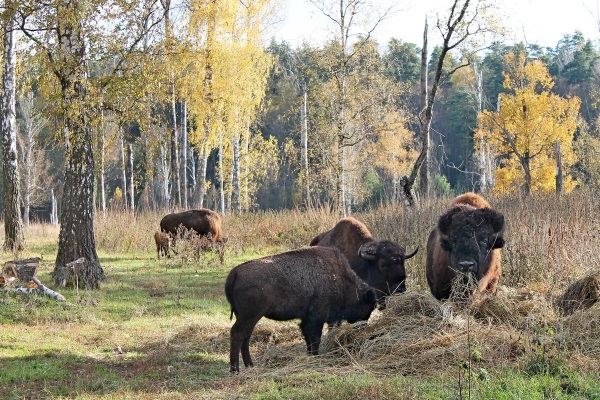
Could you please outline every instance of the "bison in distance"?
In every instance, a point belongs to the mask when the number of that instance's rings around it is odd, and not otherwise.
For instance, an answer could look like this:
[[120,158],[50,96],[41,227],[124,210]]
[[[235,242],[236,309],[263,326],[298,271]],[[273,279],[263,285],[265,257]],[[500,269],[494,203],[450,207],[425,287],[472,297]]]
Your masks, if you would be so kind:
[[368,319],[376,304],[375,292],[353,272],[346,259],[337,249],[321,247],[312,247],[287,252],[246,262],[232,269],[226,279],[225,292],[227,299],[231,305],[231,313],[237,317],[230,331],[230,372],[239,372],[239,355],[241,351],[243,361],[246,367],[253,365],[249,350],[250,337],[256,324],[263,317],[281,321],[295,319],[301,319],[300,327],[306,343],[308,355],[318,355],[323,327],[325,323],[334,324],[345,320],[351,323]]
[[500,248],[504,246],[504,238],[505,220],[504,215],[492,209],[484,198],[474,193],[466,193],[457,197],[451,204],[451,208],[439,218],[437,225],[430,234],[427,245],[426,273],[429,286],[434,297],[439,300],[449,298],[452,292],[452,282],[458,274],[472,274],[478,282],[477,292],[482,293],[488,291],[495,294],[501,272],[500,259]]
[[214,243],[223,241],[222,228],[222,221],[220,216],[217,212],[207,209],[198,209],[194,210],[189,210],[181,212],[168,214],[161,219],[160,224],[161,231],[169,233],[174,236],[178,234],[178,230],[182,227],[195,232],[199,235],[208,237]]
[[172,241],[172,236],[168,233],[164,232],[155,232],[154,237],[156,245],[157,251],[157,258],[160,259],[161,254],[167,258],[170,258],[170,253]]
[[348,260],[351,267],[359,277],[376,290],[379,302],[389,295],[406,291],[406,279],[405,260],[409,259],[417,253],[418,248],[406,255],[404,247],[394,241],[374,239],[367,227],[355,218],[350,217],[341,219],[333,228],[316,236],[310,243],[311,246],[319,246],[334,247],[340,250]]

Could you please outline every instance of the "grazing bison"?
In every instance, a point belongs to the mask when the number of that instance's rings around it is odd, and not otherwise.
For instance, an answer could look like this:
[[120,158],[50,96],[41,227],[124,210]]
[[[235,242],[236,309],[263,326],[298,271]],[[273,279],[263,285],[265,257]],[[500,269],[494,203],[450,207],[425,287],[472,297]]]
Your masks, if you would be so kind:
[[157,257],[159,260],[162,253],[166,258],[170,258],[170,252],[172,241],[171,234],[164,232],[160,232],[156,231],[154,235],[157,251]]
[[345,320],[351,323],[368,319],[375,306],[376,300],[374,291],[353,272],[346,259],[337,249],[321,247],[314,247],[295,250],[243,263],[230,271],[225,284],[225,293],[236,319],[231,329],[230,346],[230,372],[239,372],[239,354],[241,349],[243,361],[246,367],[253,365],[249,351],[250,338],[255,325],[263,316],[275,320],[301,319],[300,327],[306,343],[309,356],[318,354],[323,327],[325,323],[333,324]]
[[214,243],[223,241],[222,230],[222,223],[220,215],[216,212],[208,209],[199,209],[195,210],[189,210],[164,216],[160,222],[161,231],[169,233],[175,236],[178,232],[178,228],[181,226],[187,229],[195,231],[198,235],[210,237],[210,240]]
[[444,299],[450,296],[452,289],[452,282],[457,273],[472,273],[477,280],[478,284],[477,292],[483,292],[488,291],[494,294],[501,273],[500,258],[500,249],[504,244],[503,234],[505,226],[505,220],[504,215],[494,210],[481,196],[474,193],[466,193],[457,197],[451,204],[451,208],[439,218],[437,225],[430,234],[427,245],[426,273],[429,286],[434,297],[438,299]]
[[366,226],[354,218],[343,218],[330,230],[320,234],[309,242],[311,246],[324,246],[338,248],[347,258],[351,267],[357,275],[377,291],[377,297],[380,302],[385,296],[406,291],[406,274],[404,262],[416,254],[419,248],[406,255],[404,247],[395,242],[387,240],[375,240]]

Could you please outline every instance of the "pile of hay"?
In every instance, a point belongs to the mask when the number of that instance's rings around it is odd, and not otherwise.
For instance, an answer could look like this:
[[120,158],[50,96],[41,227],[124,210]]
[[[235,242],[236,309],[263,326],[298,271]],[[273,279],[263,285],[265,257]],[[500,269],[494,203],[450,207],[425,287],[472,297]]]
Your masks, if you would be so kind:
[[262,354],[259,364],[282,371],[300,371],[307,368],[324,370],[328,368],[357,369],[398,374],[432,374],[450,367],[457,367],[462,361],[470,361],[473,368],[492,368],[516,363],[532,347],[532,338],[539,328],[556,322],[556,316],[550,302],[541,294],[531,291],[499,287],[497,296],[488,295],[479,301],[438,301],[428,293],[408,292],[389,297],[385,308],[378,317],[373,317],[366,323],[346,324],[330,329],[323,337],[321,345],[321,357],[307,357],[303,345],[292,347],[273,346]]
[[576,281],[568,287],[562,296],[560,296],[557,303],[563,315],[572,315],[575,311],[589,308],[600,301],[600,271],[597,271]]

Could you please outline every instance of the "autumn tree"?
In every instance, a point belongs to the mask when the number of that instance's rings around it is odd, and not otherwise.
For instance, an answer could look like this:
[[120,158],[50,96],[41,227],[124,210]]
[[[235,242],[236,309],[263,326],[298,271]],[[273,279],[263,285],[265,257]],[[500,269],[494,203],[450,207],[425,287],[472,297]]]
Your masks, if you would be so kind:
[[[563,98],[552,93],[553,82],[545,65],[537,59],[527,63],[524,53],[510,53],[505,58],[504,88],[509,92],[501,96],[498,111],[484,111],[479,115],[480,125],[476,136],[490,144],[499,158],[501,164],[495,172],[495,189],[502,192],[512,192],[520,190],[527,194],[534,192],[548,192],[557,190],[556,172],[559,167],[556,162],[562,159],[562,164],[567,171],[575,161],[572,146],[574,133],[577,127],[577,119],[580,102],[578,98]],[[575,182],[568,178],[563,184],[567,191],[574,187]]]
[[[324,16],[328,18],[334,28],[334,37],[327,48],[323,50],[319,57],[321,66],[330,78],[331,87],[330,96],[330,118],[334,122],[332,130],[335,134],[335,194],[336,208],[341,214],[346,215],[350,209],[347,199],[348,157],[347,153],[353,146],[362,141],[369,130],[353,129],[358,126],[354,122],[364,117],[371,112],[371,101],[357,101],[361,97],[355,96],[359,90],[358,85],[364,84],[359,77],[350,78],[353,73],[352,65],[366,46],[373,43],[371,35],[379,25],[391,12],[390,8],[379,10],[369,9],[364,0],[309,0]],[[376,12],[377,16],[373,18],[367,17],[372,13]]]
[[[94,183],[95,163],[93,149],[93,134],[101,106],[106,107],[100,96],[105,88],[118,81],[118,77],[126,70],[128,57],[139,51],[141,41],[161,20],[163,16],[154,1],[136,2],[116,1],[94,2],[82,0],[40,2],[35,1],[21,5],[18,22],[20,29],[33,44],[37,52],[44,55],[49,78],[47,90],[56,105],[54,112],[59,122],[58,130],[64,142],[66,154],[65,179],[60,220],[59,244],[53,276],[56,283],[63,285],[71,279],[69,271],[65,268],[66,264],[81,257],[86,259],[85,267],[79,272],[82,283],[88,289],[96,289],[105,275],[97,255],[94,234]],[[91,77],[88,69],[91,65],[90,60],[109,59],[113,61],[105,73]]]

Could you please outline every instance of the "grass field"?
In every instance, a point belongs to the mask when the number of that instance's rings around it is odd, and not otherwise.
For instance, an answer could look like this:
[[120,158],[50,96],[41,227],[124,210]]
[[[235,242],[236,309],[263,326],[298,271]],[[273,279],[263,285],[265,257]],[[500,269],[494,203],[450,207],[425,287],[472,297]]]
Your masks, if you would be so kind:
[[[15,399],[69,398],[88,399],[357,399],[600,399],[600,303],[570,316],[561,315],[554,302],[572,281],[600,269],[600,201],[595,193],[586,193],[557,198],[492,198],[490,202],[507,215],[506,247],[503,251],[503,291],[483,307],[473,308],[438,302],[429,297],[424,273],[426,237],[449,199],[432,201],[413,212],[387,206],[355,215],[370,227],[375,237],[397,240],[410,249],[420,245],[419,253],[407,266],[409,292],[392,299],[389,307],[366,325],[353,327],[346,324],[324,336],[324,355],[308,358],[296,321],[276,322],[263,319],[254,331],[251,349],[256,366],[231,376],[228,371],[230,309],[222,291],[228,270],[243,261],[306,245],[314,235],[333,226],[338,218],[327,208],[224,216],[224,232],[228,239],[224,265],[214,253],[203,253],[198,260],[185,251],[168,260],[157,260],[152,237],[162,213],[112,214],[96,222],[98,253],[107,278],[96,292],[69,287],[58,289],[68,300],[62,303],[43,296],[17,294],[9,290],[0,290],[0,398]],[[32,224],[26,231],[26,250],[19,255],[2,253],[1,261],[34,256],[42,258],[36,277],[55,290],[50,274],[53,270],[59,229],[49,225]]]

